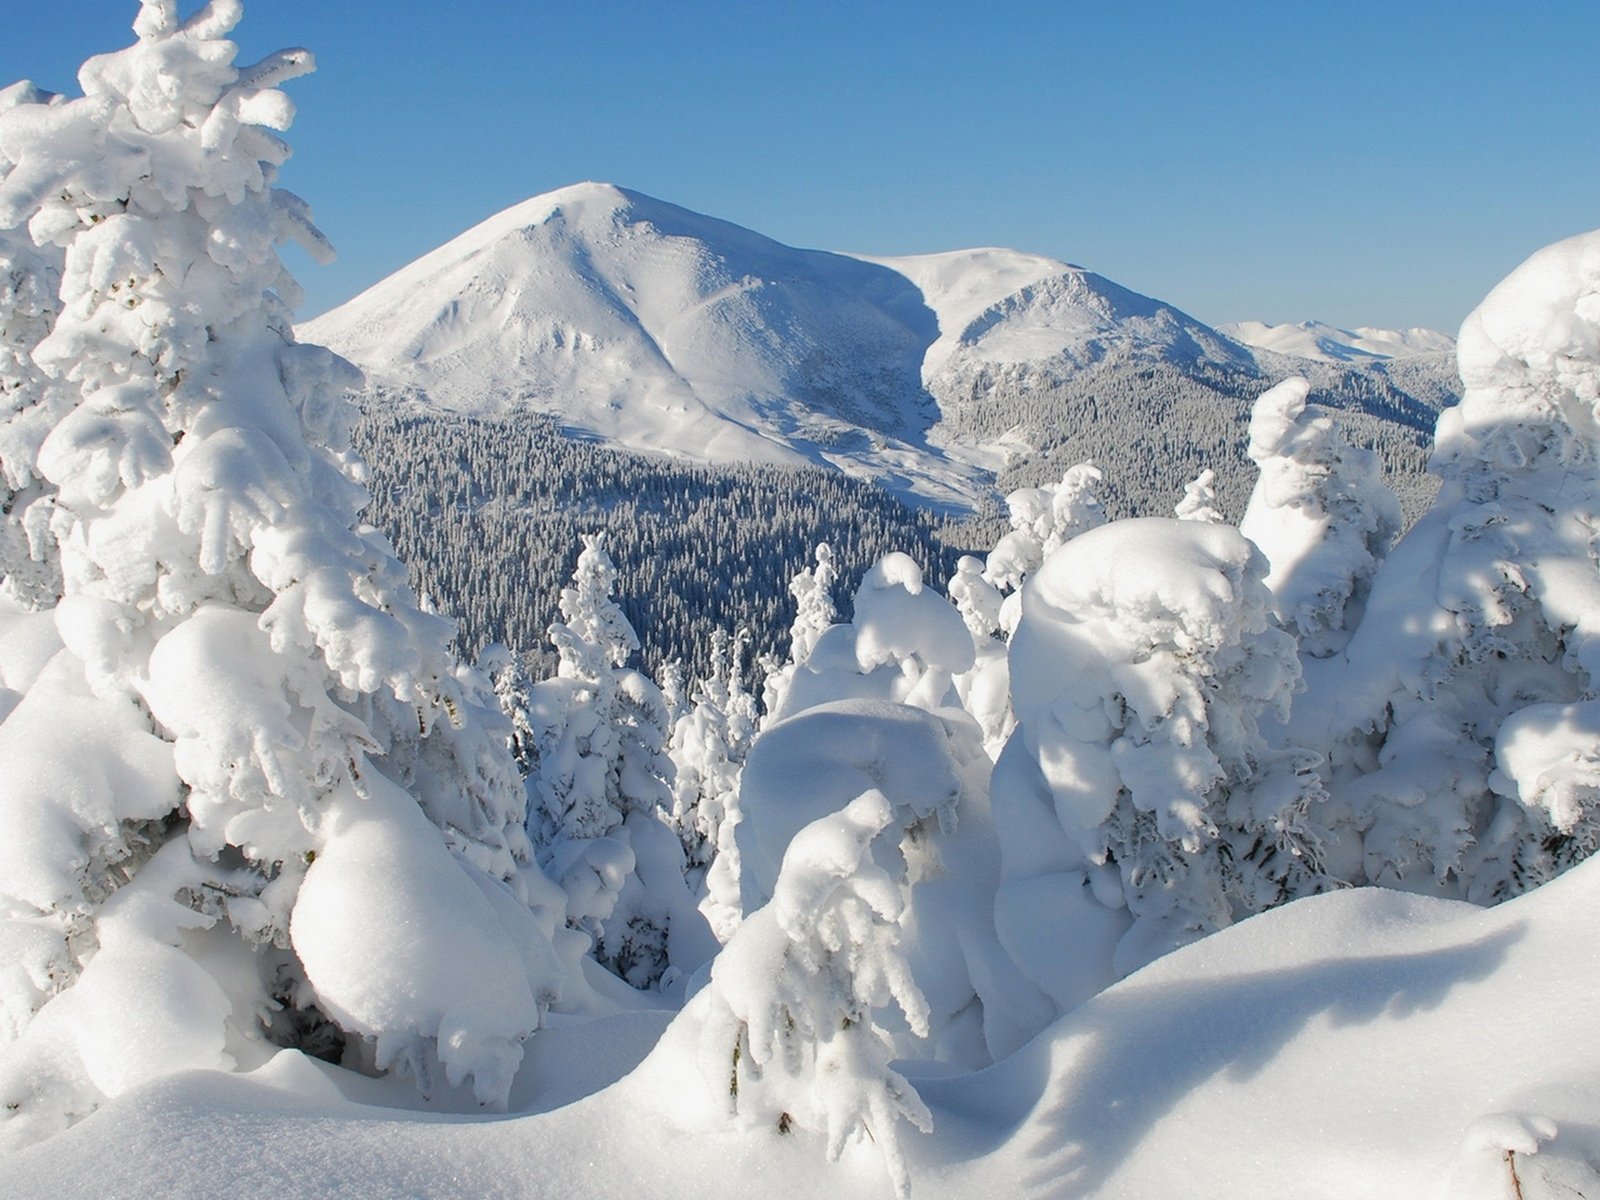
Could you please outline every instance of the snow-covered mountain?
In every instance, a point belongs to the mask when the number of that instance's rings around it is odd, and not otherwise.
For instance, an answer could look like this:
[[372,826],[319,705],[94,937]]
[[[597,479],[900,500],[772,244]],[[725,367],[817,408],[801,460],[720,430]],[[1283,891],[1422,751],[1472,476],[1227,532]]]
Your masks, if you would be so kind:
[[1248,346],[1280,354],[1326,362],[1348,363],[1413,357],[1454,352],[1455,339],[1447,334],[1423,328],[1396,330],[1363,327],[1347,330],[1315,321],[1274,325],[1253,321],[1218,325],[1218,331]]
[[[300,330],[303,339],[328,345],[364,367],[377,395],[462,414],[498,417],[524,410],[543,412],[571,431],[624,449],[661,452],[700,463],[762,462],[829,466],[919,499],[965,510],[992,493],[996,472],[1019,463],[1059,474],[1051,452],[1097,458],[1133,497],[1165,496],[1199,468],[1146,441],[1181,427],[1187,452],[1220,467],[1238,508],[1248,487],[1239,423],[1253,396],[1298,367],[1295,360],[1259,353],[1162,301],[1143,296],[1079,266],[1012,250],[990,248],[897,258],[873,258],[791,248],[747,229],[612,185],[586,182],[528,200],[489,219]],[[1431,427],[1435,398],[1419,400],[1384,377],[1345,386],[1366,364],[1340,364],[1321,386],[1376,423],[1367,441],[1400,443]]]

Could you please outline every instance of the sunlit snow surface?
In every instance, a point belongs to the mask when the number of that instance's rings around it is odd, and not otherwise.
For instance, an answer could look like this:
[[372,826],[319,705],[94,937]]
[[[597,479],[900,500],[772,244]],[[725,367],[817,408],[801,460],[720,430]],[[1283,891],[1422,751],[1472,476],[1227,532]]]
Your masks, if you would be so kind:
[[[1528,1198],[1598,1182],[1584,1160],[1600,1157],[1595,1080],[1600,1064],[1600,968],[1585,951],[1600,939],[1600,864],[1588,864],[1529,895],[1491,910],[1370,889],[1327,894],[1257,917],[1169,956],[1105,992],[999,1066],[974,1075],[923,1078],[905,1067],[934,1114],[934,1136],[905,1135],[915,1196],[949,1198],[1035,1196],[1300,1198],[1505,1197],[1513,1164]],[[361,1100],[390,1094],[360,1079],[342,1096],[325,1069],[287,1051],[250,1077],[195,1072],[127,1094],[67,1133],[0,1163],[0,1191],[9,1197],[422,1196],[880,1197],[890,1188],[872,1148],[857,1146],[831,1166],[809,1136],[749,1134],[726,1124],[687,1039],[694,1003],[635,1072],[605,1090],[557,1111],[480,1120],[384,1110]],[[617,1076],[665,1017],[635,1013],[540,1032],[531,1042],[529,1067],[557,1100]]]

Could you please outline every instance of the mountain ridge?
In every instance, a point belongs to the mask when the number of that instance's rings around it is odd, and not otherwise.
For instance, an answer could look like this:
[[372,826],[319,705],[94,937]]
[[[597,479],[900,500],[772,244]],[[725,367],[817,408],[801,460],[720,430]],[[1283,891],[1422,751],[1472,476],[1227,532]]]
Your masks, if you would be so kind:
[[[379,400],[493,419],[536,410],[577,436],[697,462],[814,465],[836,469],[948,511],[974,510],[992,495],[996,474],[1046,449],[1060,421],[1083,419],[1082,392],[1108,390],[1139,403],[1126,378],[1151,371],[1175,371],[1202,392],[1213,424],[1236,425],[1250,398],[1295,369],[1299,360],[1249,346],[1164,301],[1142,295],[1078,265],[997,246],[916,256],[878,257],[791,248],[753,231],[614,185],[585,182],[532,198],[490,217],[340,307],[301,326],[302,337],[328,345],[364,367]],[[1222,453],[1237,458],[1238,431],[1229,430]],[[1358,373],[1373,365],[1364,359],[1339,368]]]
[[1318,361],[1347,363],[1417,357],[1454,351],[1455,339],[1448,334],[1420,327],[1395,330],[1361,326],[1346,330],[1313,319],[1295,324],[1270,324],[1254,321],[1231,322],[1217,327],[1221,332],[1252,348]]

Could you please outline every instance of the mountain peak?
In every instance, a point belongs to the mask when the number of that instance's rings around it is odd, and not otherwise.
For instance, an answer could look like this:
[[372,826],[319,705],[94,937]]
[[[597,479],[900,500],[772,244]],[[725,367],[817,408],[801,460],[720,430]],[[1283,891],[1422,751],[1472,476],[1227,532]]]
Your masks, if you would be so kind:
[[829,466],[935,502],[964,507],[986,494],[991,476],[1020,445],[989,396],[1055,393],[1091,372],[1191,368],[1257,378],[1253,353],[1168,304],[1130,290],[1084,268],[1039,255],[992,247],[895,258],[856,256],[788,247],[751,230],[608,183],[584,182],[536,196],[496,214],[300,331],[361,364],[381,392],[457,412],[497,417],[528,409],[624,449],[655,451],[704,462],[767,462]]

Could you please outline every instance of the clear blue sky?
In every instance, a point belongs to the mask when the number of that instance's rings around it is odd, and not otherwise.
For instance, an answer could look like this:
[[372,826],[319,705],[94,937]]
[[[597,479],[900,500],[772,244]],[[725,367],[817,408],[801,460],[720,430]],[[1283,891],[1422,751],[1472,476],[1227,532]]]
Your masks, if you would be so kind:
[[[314,50],[320,72],[286,88],[301,108],[283,184],[309,200],[342,257],[329,269],[293,260],[309,294],[303,317],[340,302],[491,213],[536,193],[586,178],[614,182],[753,228],[790,244],[888,255],[1000,244],[1072,260],[1211,322],[1241,319],[1435,327],[1451,332],[1489,286],[1540,244],[1600,225],[1600,5],[1593,0],[1336,4],[1155,2],[783,0],[500,0],[249,0],[237,37],[247,58],[290,44]],[[129,42],[134,0],[0,0],[0,77],[73,92],[79,61]]]

